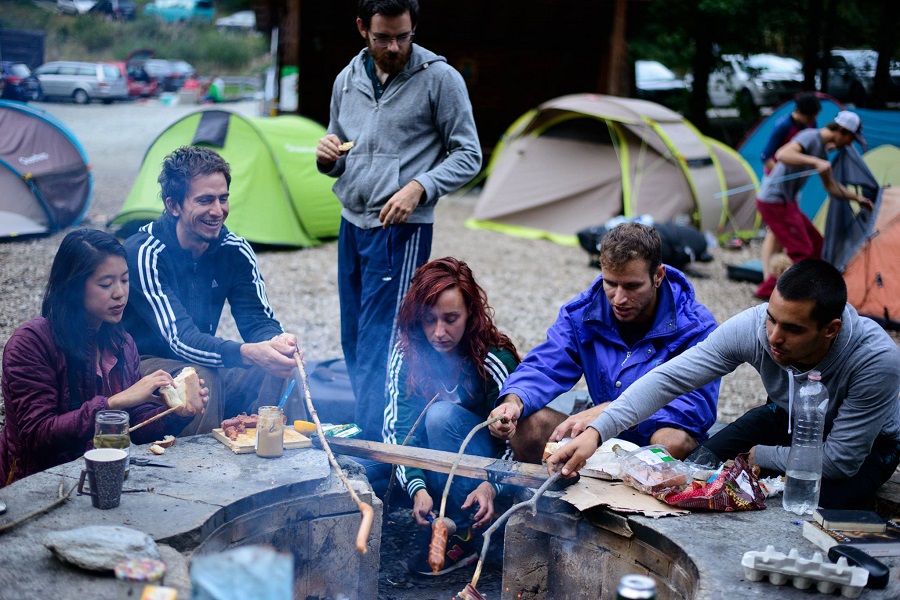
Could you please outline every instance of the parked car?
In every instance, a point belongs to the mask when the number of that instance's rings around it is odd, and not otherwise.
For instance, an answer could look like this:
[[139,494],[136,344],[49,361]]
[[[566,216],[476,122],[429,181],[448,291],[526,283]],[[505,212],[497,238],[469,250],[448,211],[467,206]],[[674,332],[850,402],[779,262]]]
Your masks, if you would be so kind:
[[[838,100],[860,106],[869,106],[874,90],[874,80],[876,67],[878,59],[878,52],[873,50],[859,49],[834,49],[830,52],[831,57],[828,69],[828,81],[824,91]],[[891,102],[900,102],[900,62],[891,59],[890,70],[890,84],[887,100]]]
[[157,79],[149,75],[143,67],[138,65],[128,65],[123,61],[113,63],[125,79],[128,91],[129,98],[153,97],[158,95],[159,91],[159,87]]
[[722,55],[722,65],[710,74],[708,85],[710,102],[715,107],[737,106],[743,110],[757,114],[760,107],[771,106],[794,97],[802,88],[803,77],[802,64],[797,59],[771,54],[756,54],[747,56],[735,55]]
[[194,69],[188,62],[181,60],[171,60],[152,58],[148,58],[141,64],[149,75],[156,77],[160,84],[162,91],[171,92],[176,92],[183,86],[188,77],[196,74]]
[[135,3],[131,0],[100,0],[89,10],[89,14],[104,16],[109,20],[126,21],[133,20],[136,15],[136,8]]
[[110,63],[88,62],[56,61],[39,66],[34,73],[40,81],[45,99],[71,100],[78,104],[87,104],[96,99],[108,104],[118,100],[128,100],[128,93],[126,81],[116,66]]
[[215,22],[216,26],[220,31],[251,32],[255,30],[256,26],[256,16],[254,11],[249,10],[240,11],[228,16],[219,18]]
[[214,16],[214,5],[212,0],[156,0],[144,6],[144,15],[157,17],[167,22],[172,23],[194,20],[212,23]]
[[42,86],[37,76],[33,74],[26,64],[20,62],[2,61],[0,65],[0,75],[2,79],[0,98],[25,102],[40,100],[43,96]]
[[86,14],[96,4],[97,0],[57,0],[57,11],[63,14],[78,15]]
[[636,87],[636,97],[661,104],[677,110],[684,110],[690,88],[683,79],[679,77],[664,65],[658,61],[638,60],[635,63]]

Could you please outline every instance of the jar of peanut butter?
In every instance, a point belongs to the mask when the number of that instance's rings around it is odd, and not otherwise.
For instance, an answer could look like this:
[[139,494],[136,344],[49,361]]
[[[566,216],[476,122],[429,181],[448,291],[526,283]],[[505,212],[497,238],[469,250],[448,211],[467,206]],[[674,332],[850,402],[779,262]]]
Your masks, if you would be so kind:
[[256,439],[256,454],[261,457],[269,458],[280,457],[283,453],[284,427],[284,421],[282,416],[282,412],[277,406],[264,406],[259,408],[258,415],[259,416],[256,429],[257,434]]

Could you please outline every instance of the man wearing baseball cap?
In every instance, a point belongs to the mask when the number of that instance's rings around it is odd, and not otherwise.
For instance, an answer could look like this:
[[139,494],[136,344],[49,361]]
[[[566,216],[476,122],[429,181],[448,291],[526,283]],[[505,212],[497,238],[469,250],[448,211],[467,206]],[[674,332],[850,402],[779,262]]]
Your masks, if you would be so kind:
[[[827,150],[848,146],[855,140],[865,145],[860,117],[856,113],[841,110],[824,128],[802,130],[775,153],[777,163],[770,173],[763,179],[757,199],[757,208],[769,229],[794,263],[807,258],[820,259],[823,245],[823,238],[807,216],[800,210],[797,200],[800,191],[810,175],[817,172],[825,188],[834,200],[857,201],[862,207],[872,210],[872,201],[849,190],[832,176],[832,166],[827,157]],[[772,274],[756,289],[755,296],[768,301],[774,289],[776,278]]]

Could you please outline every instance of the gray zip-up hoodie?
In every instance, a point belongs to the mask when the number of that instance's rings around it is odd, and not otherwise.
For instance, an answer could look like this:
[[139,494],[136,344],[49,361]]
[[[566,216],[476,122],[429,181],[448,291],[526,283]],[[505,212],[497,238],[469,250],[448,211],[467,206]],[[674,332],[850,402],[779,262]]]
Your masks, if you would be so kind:
[[[822,382],[828,390],[829,401],[826,413],[823,476],[827,479],[844,479],[855,475],[880,433],[900,441],[900,350],[880,326],[870,319],[861,317],[849,303],[842,313],[842,328],[828,353],[814,369],[822,372]],[[767,303],[746,310],[725,322],[704,341],[655,369],[637,381],[591,424],[605,440],[644,420],[672,399],[734,370],[742,363],[748,363],[758,371],[770,399],[786,411],[792,412],[792,398],[809,373],[780,365],[772,358],[766,332]],[[785,470],[789,447],[757,445],[753,460],[762,467],[781,472]]]
[[410,59],[403,71],[395,76],[377,102],[364,64],[369,50],[363,49],[336,78],[333,88],[328,133],[333,133],[343,142],[352,140],[356,144],[327,171],[319,164],[319,171],[338,179],[333,189],[343,206],[342,216],[354,225],[366,229],[380,227],[379,212],[392,195],[412,180],[418,181],[425,189],[425,195],[408,219],[409,223],[433,223],[433,209],[440,197],[456,190],[475,176],[480,170],[482,155],[466,86],[460,74],[446,62],[445,58],[413,43]]

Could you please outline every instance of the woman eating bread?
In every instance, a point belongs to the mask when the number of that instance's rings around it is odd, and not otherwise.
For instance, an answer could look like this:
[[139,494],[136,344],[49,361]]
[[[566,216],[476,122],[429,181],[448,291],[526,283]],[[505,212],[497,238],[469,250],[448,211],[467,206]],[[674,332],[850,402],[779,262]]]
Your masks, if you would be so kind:
[[[124,247],[111,234],[82,228],[65,236],[54,259],[44,294],[41,315],[26,322],[15,331],[6,344],[2,364],[2,392],[5,404],[6,422],[0,434],[0,487],[27,476],[75,459],[91,448],[96,414],[107,409],[128,411],[131,425],[139,424],[168,409],[166,402],[156,394],[157,389],[176,383],[169,374],[162,370],[140,377],[138,351],[131,337],[120,325],[129,291]],[[180,432],[206,400],[208,390],[198,387],[199,402],[181,404],[170,414],[139,429],[132,434],[133,443],[149,443],[167,434]]]

